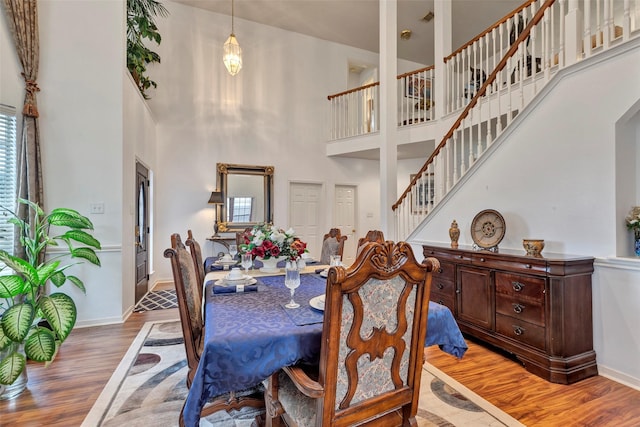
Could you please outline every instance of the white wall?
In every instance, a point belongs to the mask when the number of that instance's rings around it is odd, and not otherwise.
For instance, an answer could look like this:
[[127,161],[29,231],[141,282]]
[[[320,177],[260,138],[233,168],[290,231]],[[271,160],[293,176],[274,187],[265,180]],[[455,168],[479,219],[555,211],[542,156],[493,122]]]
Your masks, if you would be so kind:
[[[122,92],[124,60],[124,2],[98,1],[89,2],[63,1],[39,2],[40,48],[40,63],[38,100],[46,208],[71,207],[87,215],[90,203],[101,202],[105,203],[105,213],[101,215],[89,215],[95,226],[95,236],[102,242],[103,250],[99,252],[103,267],[99,268],[89,265],[80,266],[73,272],[84,280],[87,290],[87,295],[67,286],[65,290],[74,298],[78,307],[79,324],[117,321],[122,319],[121,260],[122,202]],[[17,60],[4,16],[0,20],[0,46],[2,56],[0,82],[0,102],[15,104],[21,110],[24,89]]]
[[[344,90],[349,59],[359,58],[362,62],[377,63],[376,54],[241,20],[235,21],[235,33],[243,50],[243,69],[234,78],[227,73],[221,60],[223,42],[228,37],[230,18],[166,1],[171,16],[158,24],[164,40],[158,49],[163,66],[150,68],[150,74],[159,86],[149,103],[158,123],[158,162],[156,170],[156,232],[155,259],[159,280],[171,278],[170,264],[161,254],[168,247],[170,233],[185,234],[190,227],[202,245],[205,256],[213,254],[214,248],[204,238],[212,234],[213,210],[207,203],[210,192],[216,188],[216,162],[274,166],[275,224],[287,228],[289,181],[325,183],[325,200],[333,201],[335,184],[357,185],[358,189],[358,231],[363,234],[370,228],[379,228],[378,162],[357,159],[329,158],[325,155],[326,135],[327,94]],[[333,204],[328,202],[323,213],[328,227],[333,219]]]
[[631,258],[625,259],[624,274],[615,270],[615,264],[609,257],[616,257],[616,235],[624,226],[624,217],[617,214],[616,190],[620,193],[637,194],[634,172],[616,188],[616,124],[640,100],[640,42],[632,50],[615,55],[592,58],[559,73],[553,89],[544,92],[538,104],[522,113],[495,151],[429,220],[417,234],[413,244],[428,241],[449,243],[448,230],[452,220],[456,219],[461,229],[460,244],[472,244],[469,228],[474,215],[484,209],[491,208],[500,211],[506,220],[506,235],[499,247],[521,249],[522,238],[542,238],[546,244],[543,253],[558,252],[597,257],[606,268],[597,267],[593,277],[595,346],[599,366],[607,372],[620,372],[640,388],[640,339],[635,327],[640,321],[640,261]]
[[0,103],[16,107],[16,110],[21,112],[24,98],[24,83],[20,73],[21,71],[15,50],[12,38],[4,16],[4,6],[0,3],[0,10],[3,14],[0,18],[0,41]]
[[[122,258],[123,266],[121,274],[122,296],[122,314],[127,315],[133,307],[135,298],[135,256],[134,233],[136,222],[135,218],[137,197],[136,160],[144,165],[150,172],[151,188],[154,189],[153,175],[156,165],[156,125],[148,105],[143,99],[128,71],[124,68],[121,72],[125,75],[123,87],[124,130],[123,139],[123,182],[122,203],[124,207],[123,212],[122,243]],[[153,249],[149,252],[150,262],[149,266],[150,284],[155,280]],[[153,191],[149,191],[149,207],[151,212],[158,212],[153,195]],[[149,248],[153,248],[153,242],[155,234],[151,232]],[[149,226],[153,229],[155,218],[149,217]]]

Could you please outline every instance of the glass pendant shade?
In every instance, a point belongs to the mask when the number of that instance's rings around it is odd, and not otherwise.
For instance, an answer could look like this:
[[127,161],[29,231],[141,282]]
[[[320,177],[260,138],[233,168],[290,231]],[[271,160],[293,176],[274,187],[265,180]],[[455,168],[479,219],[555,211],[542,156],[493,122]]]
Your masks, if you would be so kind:
[[232,32],[229,37],[224,44],[224,50],[223,61],[226,68],[231,75],[234,76],[241,70],[242,66],[242,50],[238,43],[237,39]]

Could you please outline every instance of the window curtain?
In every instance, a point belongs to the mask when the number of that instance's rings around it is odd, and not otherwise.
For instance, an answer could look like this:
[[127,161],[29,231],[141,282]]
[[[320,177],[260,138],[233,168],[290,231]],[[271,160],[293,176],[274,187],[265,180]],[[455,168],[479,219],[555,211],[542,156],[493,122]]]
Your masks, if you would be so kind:
[[[18,143],[17,174],[17,197],[29,200],[38,204],[44,209],[43,188],[41,157],[37,102],[36,94],[40,90],[37,85],[37,77],[39,65],[39,36],[37,6],[37,0],[2,0],[7,21],[22,69],[22,73],[25,83],[25,95],[22,113],[22,125],[21,138]],[[28,209],[23,205],[17,204],[17,214],[22,219],[27,221]],[[16,256],[24,257],[24,251],[18,241],[14,244]]]

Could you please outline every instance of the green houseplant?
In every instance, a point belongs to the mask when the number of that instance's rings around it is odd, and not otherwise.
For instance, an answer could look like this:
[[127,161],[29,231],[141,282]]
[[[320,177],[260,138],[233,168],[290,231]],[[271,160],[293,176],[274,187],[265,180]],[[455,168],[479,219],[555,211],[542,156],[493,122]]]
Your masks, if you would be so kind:
[[151,87],[157,88],[156,82],[150,79],[147,74],[147,65],[154,63],[160,63],[161,59],[157,53],[151,50],[145,42],[145,40],[155,43],[159,45],[161,42],[161,36],[156,25],[155,20],[156,16],[166,17],[168,13],[167,9],[159,2],[155,0],[127,0],[127,67],[137,85],[140,92],[145,99],[149,99],[146,91]]
[[[85,261],[100,267],[100,261],[94,249],[100,249],[100,242],[85,230],[94,230],[91,221],[74,210],[65,208],[53,209],[48,215],[35,203],[20,199],[19,203],[28,205],[29,221],[18,218],[15,213],[3,208],[11,217],[8,222],[14,224],[20,234],[19,241],[25,252],[25,260],[0,249],[0,262],[4,264],[0,278],[0,357],[0,384],[7,385],[14,383],[25,369],[27,357],[33,361],[49,363],[53,360],[62,342],[68,337],[76,322],[77,308],[72,298],[63,292],[48,293],[47,285],[51,283],[56,289],[68,282],[85,292],[85,286],[82,280],[67,273],[70,268]],[[47,247],[65,244],[68,249],[45,259]],[[60,230],[62,234],[51,235]]]

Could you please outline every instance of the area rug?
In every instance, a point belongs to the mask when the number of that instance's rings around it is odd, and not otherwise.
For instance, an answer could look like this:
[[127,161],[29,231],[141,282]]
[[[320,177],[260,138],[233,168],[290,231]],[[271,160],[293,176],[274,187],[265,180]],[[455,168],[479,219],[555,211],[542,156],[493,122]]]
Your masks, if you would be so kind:
[[[161,426],[177,426],[179,413],[187,393],[186,380],[187,369],[179,320],[160,322],[147,322],[143,327],[82,424],[87,427],[126,426],[130,427],[156,425]],[[419,411],[417,415],[418,427],[512,426],[522,426],[519,422],[486,401],[426,362],[422,377]],[[259,411],[246,407],[244,411],[219,412],[201,420],[200,426],[229,427],[250,427]]]
[[178,307],[175,290],[161,290],[157,291],[152,291],[147,293],[138,303],[134,308],[134,312],[139,312],[174,308]]

